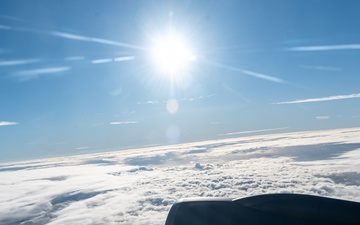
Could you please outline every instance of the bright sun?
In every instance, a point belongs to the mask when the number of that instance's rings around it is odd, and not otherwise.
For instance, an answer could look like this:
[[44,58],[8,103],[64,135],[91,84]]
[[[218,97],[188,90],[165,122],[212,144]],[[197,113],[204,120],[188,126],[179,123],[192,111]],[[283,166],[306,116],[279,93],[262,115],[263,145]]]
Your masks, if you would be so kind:
[[162,38],[155,40],[154,46],[151,50],[151,56],[152,60],[159,70],[169,75],[173,75],[187,69],[190,62],[195,60],[196,58],[191,49],[188,45],[185,40],[181,38],[181,36],[171,33],[168,34],[168,35]]

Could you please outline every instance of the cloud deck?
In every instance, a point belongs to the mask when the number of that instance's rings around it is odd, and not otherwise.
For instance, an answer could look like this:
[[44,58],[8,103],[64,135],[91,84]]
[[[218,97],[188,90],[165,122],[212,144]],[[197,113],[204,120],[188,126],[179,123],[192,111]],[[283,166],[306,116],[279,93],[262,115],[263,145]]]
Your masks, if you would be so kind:
[[0,164],[0,224],[24,223],[29,224],[163,224],[168,210],[177,199],[188,197],[230,197],[235,198],[257,194],[286,192],[311,194],[360,201],[360,159],[359,128],[324,131],[302,132],[236,138],[187,144],[86,155],[4,164]]

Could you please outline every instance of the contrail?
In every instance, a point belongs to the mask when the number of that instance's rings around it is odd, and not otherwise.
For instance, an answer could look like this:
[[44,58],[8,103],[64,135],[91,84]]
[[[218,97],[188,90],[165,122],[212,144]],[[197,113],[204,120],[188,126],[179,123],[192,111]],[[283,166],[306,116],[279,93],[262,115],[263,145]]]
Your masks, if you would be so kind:
[[273,104],[296,104],[305,103],[314,102],[329,101],[338,100],[347,99],[356,98],[360,98],[360,93],[356,93],[358,94],[343,95],[331,96],[319,98],[304,99],[291,101],[280,102],[272,103]]
[[285,50],[292,51],[324,51],[343,50],[355,50],[360,49],[360,44],[347,44],[345,45],[332,45],[314,46],[308,46],[292,47]]

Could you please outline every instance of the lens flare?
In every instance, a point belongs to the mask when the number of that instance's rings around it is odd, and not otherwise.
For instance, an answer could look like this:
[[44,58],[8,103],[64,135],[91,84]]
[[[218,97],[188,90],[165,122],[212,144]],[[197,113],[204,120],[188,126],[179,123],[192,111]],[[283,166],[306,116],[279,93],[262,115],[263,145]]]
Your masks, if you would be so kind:
[[175,114],[177,113],[179,108],[179,104],[177,100],[175,99],[171,99],[167,101],[166,105],[167,111],[171,114]]

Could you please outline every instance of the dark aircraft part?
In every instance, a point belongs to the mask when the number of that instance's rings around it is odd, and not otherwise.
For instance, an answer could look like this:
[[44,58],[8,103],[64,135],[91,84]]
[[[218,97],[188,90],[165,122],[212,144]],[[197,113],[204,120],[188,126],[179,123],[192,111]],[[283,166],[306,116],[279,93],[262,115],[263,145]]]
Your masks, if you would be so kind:
[[329,198],[308,195],[294,194],[269,194],[237,199],[211,198],[202,198],[181,200],[173,205],[168,215],[165,225],[257,225],[262,224],[291,225],[360,225],[360,203]]

